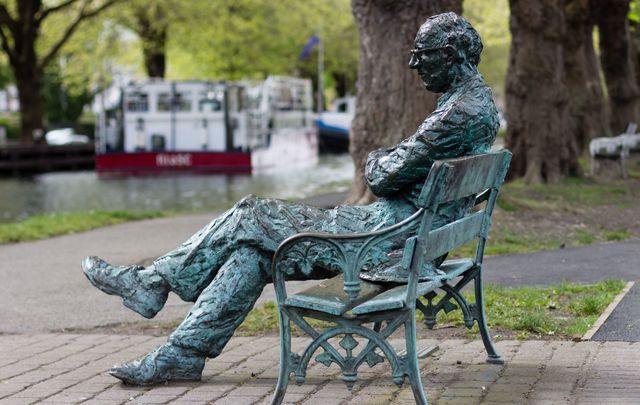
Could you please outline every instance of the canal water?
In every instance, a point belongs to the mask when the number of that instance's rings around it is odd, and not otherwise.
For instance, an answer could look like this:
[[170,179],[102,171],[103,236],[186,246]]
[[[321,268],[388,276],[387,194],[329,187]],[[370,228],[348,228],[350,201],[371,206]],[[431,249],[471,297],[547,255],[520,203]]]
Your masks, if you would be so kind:
[[109,177],[98,176],[93,171],[48,173],[27,178],[0,178],[0,222],[12,222],[37,214],[66,211],[111,210],[216,210],[228,208],[245,195],[252,194],[259,196],[289,199],[297,199],[330,192],[347,190],[354,172],[353,163],[349,155],[322,155],[317,165],[259,172],[251,175],[192,175]]

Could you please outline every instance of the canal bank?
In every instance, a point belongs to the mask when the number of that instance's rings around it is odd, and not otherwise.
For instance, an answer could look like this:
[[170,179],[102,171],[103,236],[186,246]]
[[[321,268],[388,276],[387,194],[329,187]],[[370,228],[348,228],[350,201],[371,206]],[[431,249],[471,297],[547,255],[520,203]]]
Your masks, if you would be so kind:
[[96,210],[155,211],[218,211],[226,209],[248,194],[294,200],[347,189],[353,177],[354,170],[351,156],[345,155],[323,155],[317,164],[293,166],[286,170],[267,170],[248,175],[195,175],[191,174],[154,176],[99,176],[92,171],[60,172],[20,177],[0,178],[0,201],[0,223],[14,222],[34,215],[58,212],[72,212]]

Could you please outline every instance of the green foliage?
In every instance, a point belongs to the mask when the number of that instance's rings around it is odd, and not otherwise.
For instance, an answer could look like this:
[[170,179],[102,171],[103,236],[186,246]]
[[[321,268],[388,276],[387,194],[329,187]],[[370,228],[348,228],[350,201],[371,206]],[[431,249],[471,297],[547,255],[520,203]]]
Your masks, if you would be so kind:
[[605,233],[603,238],[607,241],[621,241],[626,240],[630,238],[630,234],[628,230],[624,229],[619,229],[621,230],[610,231]]
[[640,6],[638,0],[631,0],[629,3],[629,9],[628,18],[631,22],[636,24],[640,23]]
[[119,211],[90,211],[88,212],[66,212],[33,216],[21,222],[6,224],[0,224],[0,243],[17,242],[42,239],[60,235],[80,232],[96,228],[130,221],[161,217],[171,215],[169,212],[149,211],[141,212]]
[[11,68],[8,64],[8,62],[6,59],[6,55],[3,54],[0,60],[0,89],[4,88],[15,81]]
[[89,90],[88,85],[82,86],[71,86],[64,83],[60,73],[60,69],[54,65],[46,69],[43,81],[42,91],[43,101],[44,117],[49,125],[56,124],[70,124],[74,125],[82,114],[84,107],[93,100],[93,96]]
[[[295,0],[270,1],[266,0],[196,1],[159,0],[152,3],[140,0],[121,2],[87,23],[83,23],[60,51],[60,77],[73,94],[80,94],[82,90],[71,87],[98,89],[108,84],[116,70],[129,74],[144,75],[142,49],[150,44],[141,39],[140,15],[145,13],[151,23],[150,29],[168,27],[167,58],[167,79],[176,80],[190,79],[233,80],[247,78],[261,79],[270,74],[282,74],[316,78],[317,52],[313,52],[307,61],[299,61],[299,53],[310,36],[315,33],[324,39],[325,68],[325,88],[329,97],[334,96],[335,78],[343,78],[347,85],[347,92],[355,92],[359,46],[358,32],[352,15],[350,0],[326,0],[314,2]],[[482,35],[485,49],[480,69],[499,97],[502,92],[507,63],[510,38],[508,27],[508,5],[506,0],[465,0],[465,15]],[[74,6],[65,11],[53,14],[44,22],[37,49],[46,50],[60,38],[67,23],[79,11]],[[171,12],[156,13],[161,9]]]
[[[131,57],[131,43],[136,41],[131,36],[115,23],[119,10],[125,3],[119,3],[98,16],[82,23],[71,38],[66,42],[48,68],[45,73],[50,76],[53,72],[57,79],[67,92],[74,95],[86,93],[93,94],[109,85],[115,73],[119,72],[124,73],[134,71],[136,66],[139,62],[135,57]],[[74,8],[53,14],[44,21],[41,35],[38,41],[38,49],[43,51],[51,47],[63,34],[70,20],[77,14],[78,10]]]
[[0,118],[0,125],[6,128],[7,135],[7,139],[18,139],[20,134],[20,118],[19,114],[11,113],[3,114]]
[[316,53],[307,61],[299,61],[299,54],[309,37],[315,33],[324,38],[326,71],[344,73],[354,81],[357,68],[358,44],[357,31],[352,17],[349,0],[328,0],[320,2],[305,2],[286,0],[276,2],[265,0],[240,0],[232,2],[211,1],[189,4],[183,11],[184,23],[177,23],[172,28],[170,36],[168,77],[179,79],[197,78],[212,79],[230,79],[253,78],[260,79],[270,74],[296,74],[304,76],[315,76]]
[[582,245],[588,245],[594,243],[597,239],[596,235],[588,231],[578,229],[576,233],[577,242]]
[[504,82],[508,65],[509,50],[511,38],[509,28],[509,5],[507,0],[464,0],[464,17],[473,25],[480,34],[484,45],[484,49],[479,69],[483,76],[498,98],[504,96]]

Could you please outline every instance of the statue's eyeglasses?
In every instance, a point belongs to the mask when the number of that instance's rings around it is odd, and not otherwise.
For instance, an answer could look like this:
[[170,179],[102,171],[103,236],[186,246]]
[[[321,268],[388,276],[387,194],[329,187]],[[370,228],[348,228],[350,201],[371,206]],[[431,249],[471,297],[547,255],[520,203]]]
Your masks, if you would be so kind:
[[436,47],[434,48],[419,48],[411,49],[410,52],[411,56],[413,56],[419,59],[422,55],[433,52],[438,50],[445,49],[445,47]]
[[424,48],[415,48],[410,50],[410,55],[413,57],[420,59],[421,56],[435,51],[449,48],[453,48],[452,47],[451,45],[447,45],[442,47]]

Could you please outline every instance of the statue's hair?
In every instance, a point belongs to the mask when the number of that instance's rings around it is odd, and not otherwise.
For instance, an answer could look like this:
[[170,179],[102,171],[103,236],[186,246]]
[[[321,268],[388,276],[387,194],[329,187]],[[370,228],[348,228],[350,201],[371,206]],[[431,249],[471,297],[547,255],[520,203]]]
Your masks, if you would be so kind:
[[483,45],[479,34],[466,19],[452,12],[448,12],[430,17],[419,29],[416,40],[417,42],[421,39],[434,39],[442,46],[451,45],[456,49],[461,57],[476,66],[479,64]]

